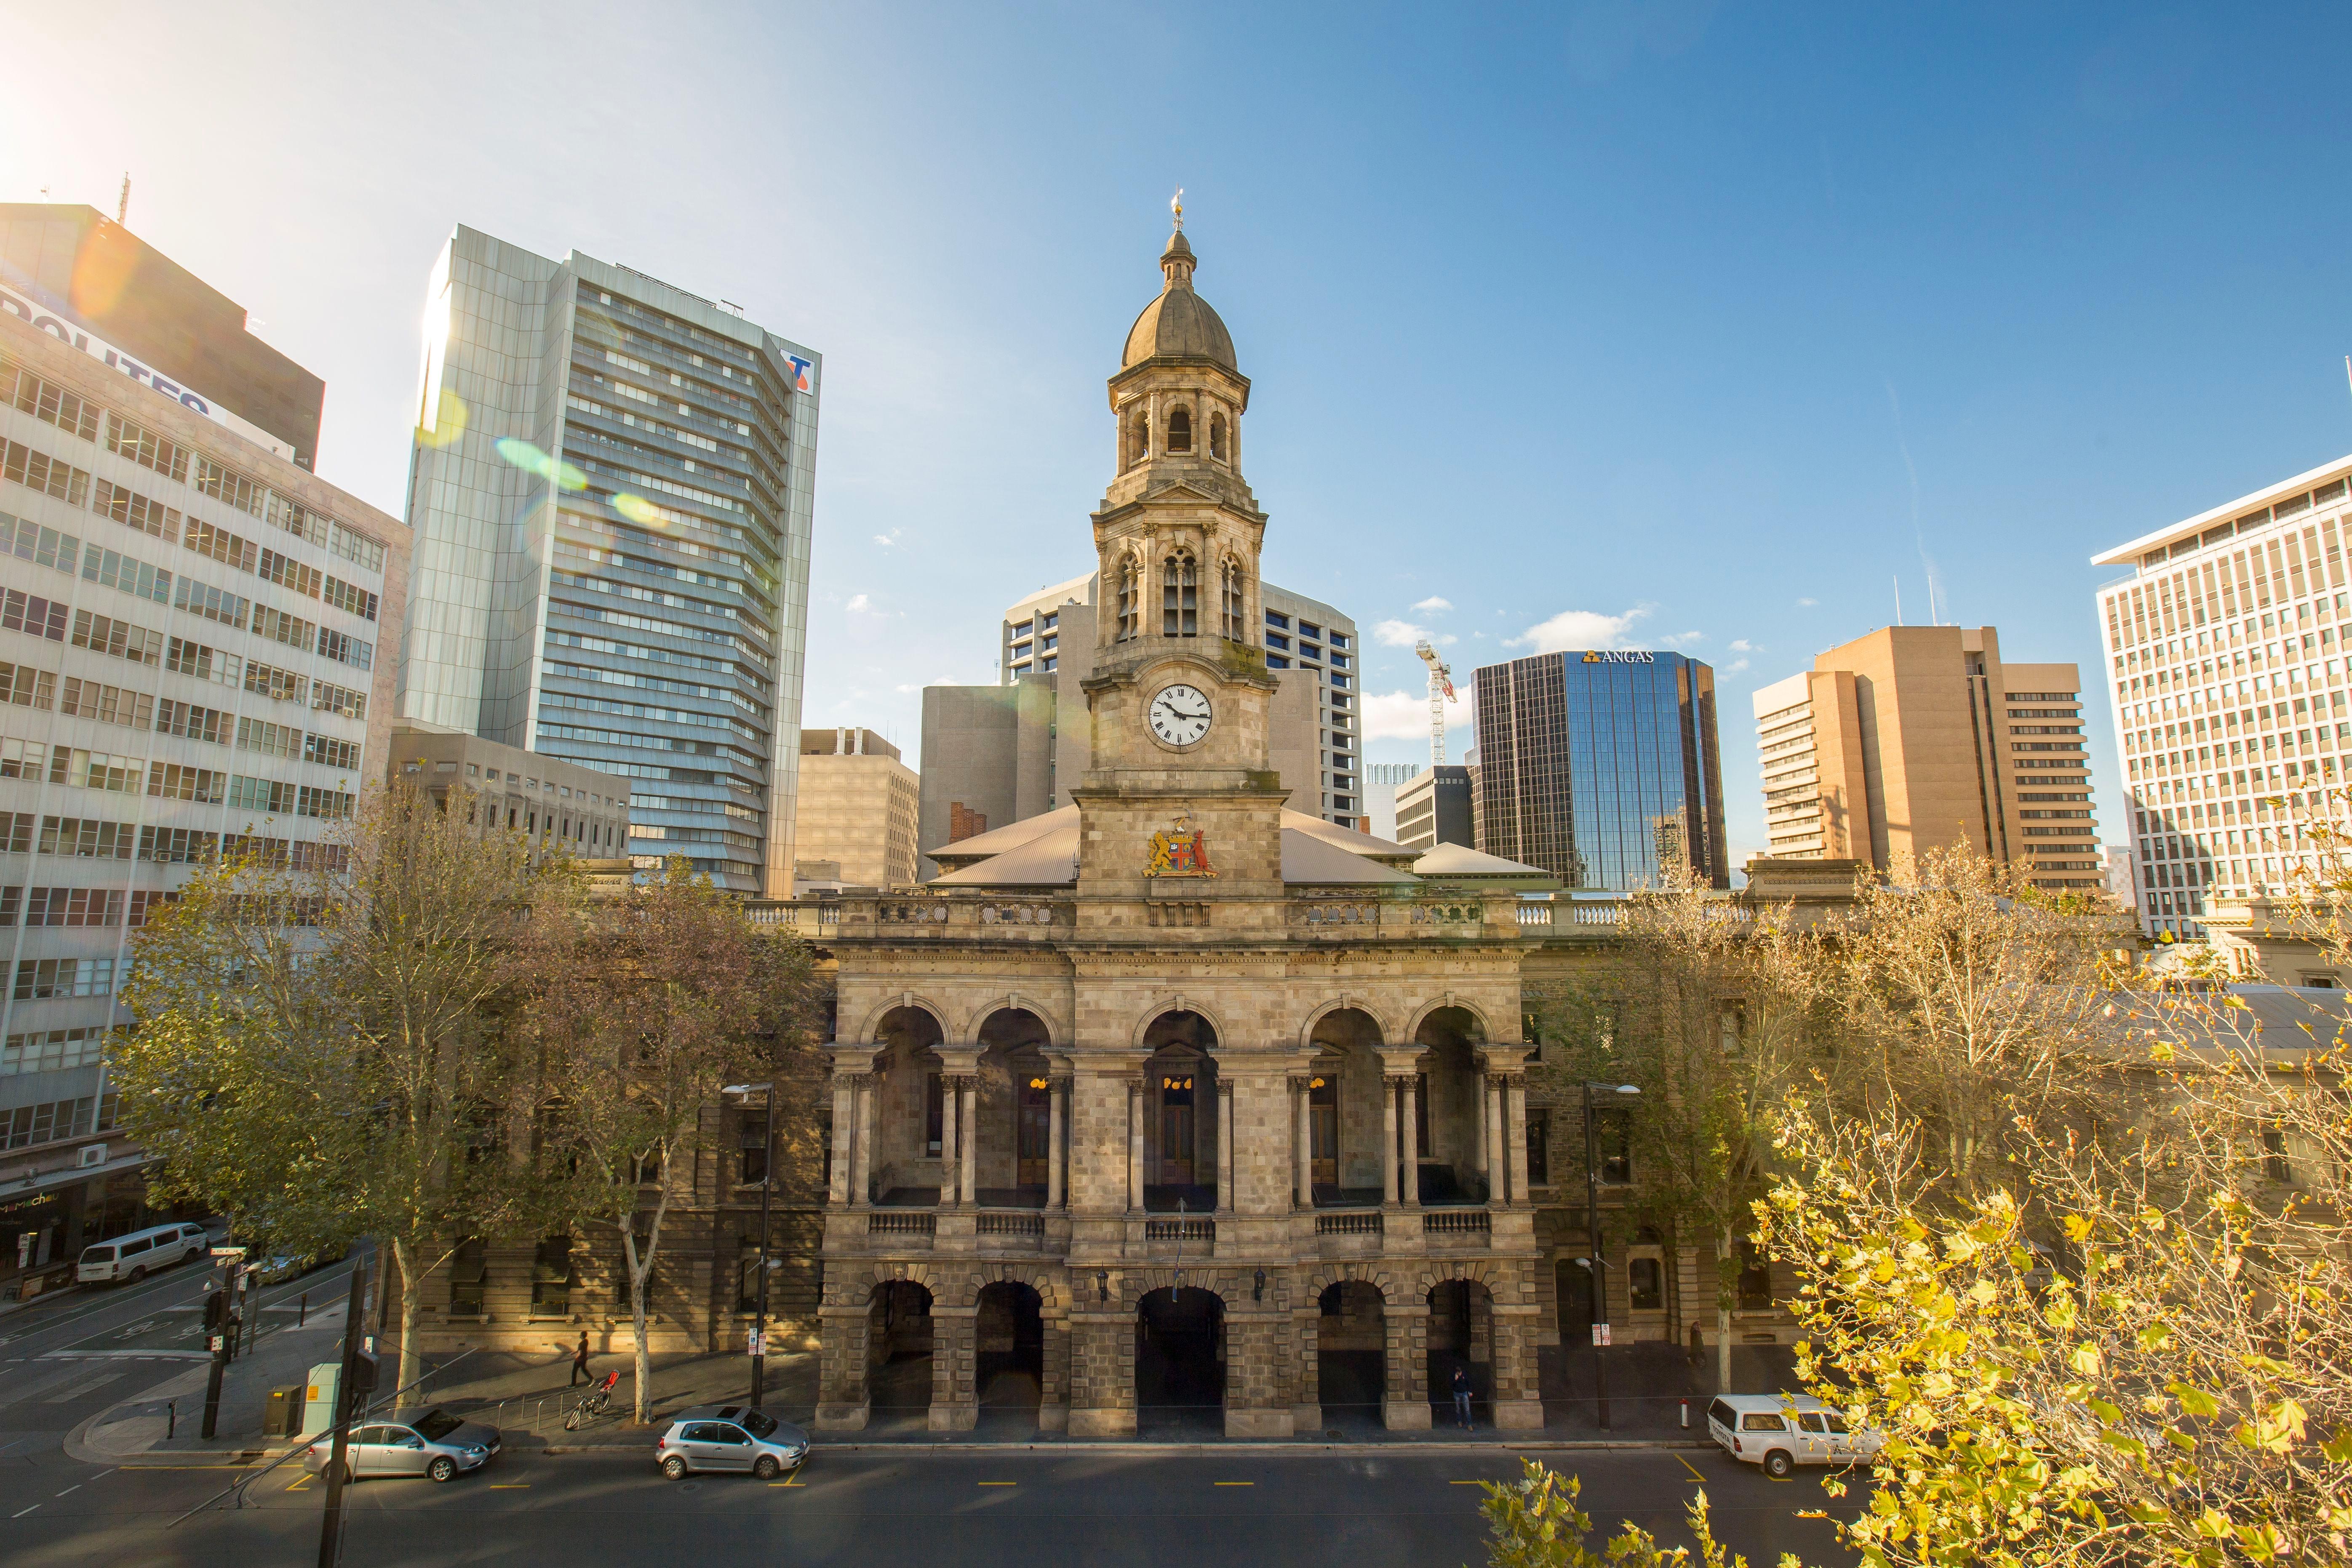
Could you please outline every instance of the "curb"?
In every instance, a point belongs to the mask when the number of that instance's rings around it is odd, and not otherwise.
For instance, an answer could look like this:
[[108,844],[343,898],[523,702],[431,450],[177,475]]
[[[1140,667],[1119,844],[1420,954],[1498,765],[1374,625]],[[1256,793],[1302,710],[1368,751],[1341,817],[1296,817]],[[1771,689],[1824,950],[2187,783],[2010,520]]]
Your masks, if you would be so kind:
[[[1427,1454],[1461,1452],[1612,1451],[1709,1450],[1717,1446],[1707,1439],[1599,1439],[1469,1440],[1448,1442],[1379,1442],[1357,1443],[1276,1439],[1186,1443],[1115,1440],[864,1443],[814,1442],[811,1454],[856,1453],[932,1456],[975,1452],[1014,1452],[1210,1456],[1233,1453]],[[638,1444],[551,1444],[543,1451],[549,1454],[626,1453],[639,1451]]]

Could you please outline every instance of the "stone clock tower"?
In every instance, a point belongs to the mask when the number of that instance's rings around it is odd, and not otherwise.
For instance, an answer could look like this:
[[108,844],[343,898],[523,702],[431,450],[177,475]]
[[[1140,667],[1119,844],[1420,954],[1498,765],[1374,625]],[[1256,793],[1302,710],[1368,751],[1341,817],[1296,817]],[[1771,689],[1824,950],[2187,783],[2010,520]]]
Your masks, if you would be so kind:
[[[1281,895],[1280,816],[1286,791],[1269,766],[1268,707],[1277,687],[1263,655],[1260,559],[1265,519],[1240,470],[1242,427],[1250,392],[1223,322],[1192,287],[1196,259],[1180,225],[1160,258],[1164,289],[1137,318],[1108,392],[1117,434],[1116,475],[1092,521],[1103,586],[1094,675],[1083,687],[1089,701],[1093,767],[1070,795],[1081,811],[1080,884],[1092,900],[1217,898],[1226,904],[1265,899],[1277,920]],[[1095,918],[1120,924],[1121,915],[1105,908]]]

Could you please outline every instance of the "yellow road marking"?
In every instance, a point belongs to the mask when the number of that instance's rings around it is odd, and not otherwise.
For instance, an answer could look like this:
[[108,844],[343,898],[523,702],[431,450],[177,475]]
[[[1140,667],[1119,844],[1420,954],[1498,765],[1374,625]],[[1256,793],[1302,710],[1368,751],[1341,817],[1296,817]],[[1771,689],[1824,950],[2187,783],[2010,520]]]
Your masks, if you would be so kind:
[[1239,1480],[1223,1480],[1213,1482],[1213,1486],[1223,1487],[1249,1487],[1254,1485],[1254,1481]]
[[1686,1458],[1677,1454],[1676,1458],[1689,1474],[1693,1479],[1704,1482],[1705,1477],[1693,1467]]
[[985,1487],[1010,1487],[1016,1486],[1020,1483],[1013,1481],[1000,1481],[986,1480],[976,1483],[976,1485]]
[[530,1483],[491,1483],[488,1490],[529,1490]]
[[313,1478],[306,1476],[284,1489],[289,1492],[299,1491],[308,1487]]

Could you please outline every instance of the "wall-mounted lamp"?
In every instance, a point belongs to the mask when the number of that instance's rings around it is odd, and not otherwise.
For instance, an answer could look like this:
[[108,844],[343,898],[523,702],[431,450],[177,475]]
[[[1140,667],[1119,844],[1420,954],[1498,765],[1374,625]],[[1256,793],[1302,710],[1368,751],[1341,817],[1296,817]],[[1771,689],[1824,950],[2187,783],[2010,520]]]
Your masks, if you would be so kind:
[[1267,1278],[1265,1270],[1261,1267],[1255,1270],[1253,1298],[1254,1301],[1263,1301]]
[[1099,1301],[1108,1303],[1108,1278],[1107,1270],[1098,1270],[1095,1277]]

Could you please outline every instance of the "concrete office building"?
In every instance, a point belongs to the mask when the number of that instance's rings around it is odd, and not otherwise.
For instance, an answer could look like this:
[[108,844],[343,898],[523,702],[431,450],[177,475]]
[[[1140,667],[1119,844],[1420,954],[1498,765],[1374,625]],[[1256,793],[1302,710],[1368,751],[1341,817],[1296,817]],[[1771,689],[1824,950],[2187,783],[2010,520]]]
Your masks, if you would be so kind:
[[[1094,670],[1099,572],[1040,590],[1009,607],[1002,620],[997,687],[940,686],[924,689],[920,841],[927,851],[1067,805],[1062,779],[1077,779],[1091,765],[1084,682]],[[1272,763],[1292,792],[1290,808],[1360,831],[1368,825],[1360,759],[1359,642],[1353,619],[1319,601],[1264,583],[1261,590],[1267,665],[1280,681],[1270,713]]]
[[524,834],[543,847],[560,847],[581,860],[610,860],[621,856],[628,841],[629,782],[625,779],[457,731],[439,729],[407,720],[396,720],[390,738],[388,779],[412,782],[446,804],[452,788],[473,791],[475,814],[484,831],[509,831]]
[[844,887],[891,888],[917,880],[919,784],[917,773],[904,764],[898,748],[870,729],[844,727],[802,731],[795,883],[798,893],[838,891]]
[[1995,628],[1895,626],[1880,629],[1816,657],[1812,668],[1753,693],[1770,856],[1864,861],[1884,871],[1931,849],[1964,844],[1999,862],[2024,863],[2037,887],[2088,893],[2104,887],[2105,866],[2096,838],[2082,734],[2078,667],[2070,664],[2003,664]]
[[1420,771],[1395,790],[1395,831],[1391,837],[1406,847],[1427,852],[1442,842],[1475,848],[1473,804],[1475,784],[1472,768],[1460,765],[1444,765]]
[[1730,867],[1724,827],[1715,690],[1711,667],[1679,653],[1640,651],[1586,651],[1540,654],[1480,668],[1475,674],[1477,736],[1476,850],[1551,872],[1573,889],[1628,890],[1662,884],[1688,870],[1703,886],[1727,889]]
[[248,331],[247,310],[93,208],[75,204],[0,204],[0,308],[29,323],[42,315],[68,322],[110,368],[177,400],[303,468],[313,468],[323,405],[323,381]]
[[1395,841],[1397,829],[1397,799],[1399,789],[1422,771],[1422,765],[1415,763],[1370,763],[1364,768],[1366,814],[1370,826],[1364,830],[1375,837]]
[[401,716],[630,778],[631,852],[649,858],[681,853],[730,891],[789,895],[819,396],[819,357],[718,305],[643,275],[572,252],[559,263],[460,226],[434,269],[408,507],[417,542],[400,681]]
[[391,726],[393,665],[383,630],[402,621],[408,530],[223,419],[222,395],[205,384],[161,389],[127,372],[121,350],[89,321],[54,307],[0,319],[0,927],[11,984],[0,991],[0,1281],[73,1254],[86,1240],[128,1229],[143,1212],[142,1155],[116,1132],[105,1052],[133,935],[207,858],[247,852],[299,865],[323,864],[367,778],[381,776]]
[[2346,694],[2347,596],[2342,549],[2352,458],[2347,456],[2146,535],[2092,558],[2095,565],[2128,567],[2130,574],[2098,590],[2096,602],[2137,862],[2139,909],[2145,929],[2181,936],[2201,936],[2214,901],[2252,902],[2281,894],[2325,863],[2301,824],[2329,810],[2326,790],[2342,787],[2352,735]]

